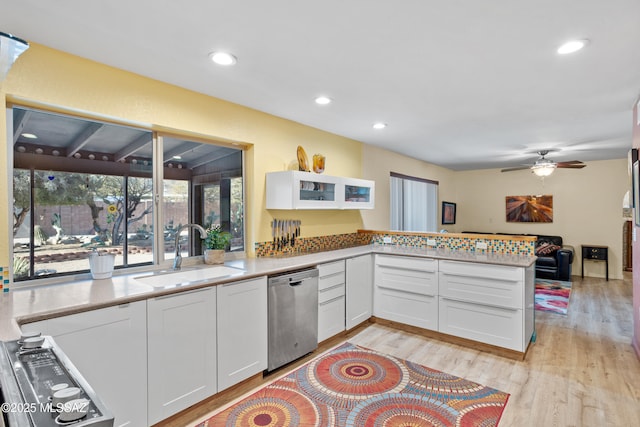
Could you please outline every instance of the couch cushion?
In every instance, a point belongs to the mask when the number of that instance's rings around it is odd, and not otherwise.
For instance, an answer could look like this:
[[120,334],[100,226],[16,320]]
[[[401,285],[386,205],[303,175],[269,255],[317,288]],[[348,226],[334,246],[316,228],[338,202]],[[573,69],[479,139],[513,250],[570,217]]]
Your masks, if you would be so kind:
[[548,242],[542,242],[537,245],[535,251],[536,256],[555,256],[555,252],[559,249],[561,249],[561,246]]
[[553,267],[553,268],[557,267],[557,262],[555,257],[547,256],[542,256],[537,258],[536,263],[536,267]]

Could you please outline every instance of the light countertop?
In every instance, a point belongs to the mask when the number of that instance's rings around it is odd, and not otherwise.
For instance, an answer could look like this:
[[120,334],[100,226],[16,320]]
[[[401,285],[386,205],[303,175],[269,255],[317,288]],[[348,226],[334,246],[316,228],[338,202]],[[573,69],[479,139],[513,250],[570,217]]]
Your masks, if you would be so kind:
[[[161,287],[155,287],[141,282],[138,278],[152,275],[154,271],[120,274],[116,271],[112,278],[99,280],[83,279],[54,284],[38,286],[14,286],[9,292],[0,294],[0,340],[19,339],[20,332],[19,325],[54,317],[142,300],[168,294],[267,275],[271,275],[314,266],[320,264],[372,253],[421,257],[522,267],[528,267],[535,262],[536,257],[528,256],[489,254],[432,249],[376,245],[368,245],[330,251],[280,258],[248,258],[224,262],[225,266],[238,269],[238,274],[210,280],[178,285],[172,284]],[[203,264],[199,267],[213,267]]]

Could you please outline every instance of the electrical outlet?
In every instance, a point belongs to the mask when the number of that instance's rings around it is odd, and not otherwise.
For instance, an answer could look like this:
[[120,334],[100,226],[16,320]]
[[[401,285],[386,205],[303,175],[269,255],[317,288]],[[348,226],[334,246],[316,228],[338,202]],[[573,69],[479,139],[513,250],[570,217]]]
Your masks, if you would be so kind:
[[476,242],[476,249],[482,249],[486,250],[488,247],[488,246],[487,242]]
[[436,239],[427,239],[427,246],[436,246],[437,244],[437,243]]
[[384,236],[386,237],[383,237],[383,243],[386,244],[391,244],[392,242],[392,238],[388,236]]

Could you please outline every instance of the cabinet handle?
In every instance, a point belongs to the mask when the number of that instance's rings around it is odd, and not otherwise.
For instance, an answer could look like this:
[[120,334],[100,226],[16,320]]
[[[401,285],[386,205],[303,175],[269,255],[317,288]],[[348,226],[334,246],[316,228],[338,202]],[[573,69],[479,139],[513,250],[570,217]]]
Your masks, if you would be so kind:
[[119,303],[118,308],[126,308],[130,306],[130,303],[122,303],[124,304],[120,304]]
[[319,302],[319,306],[322,306],[327,305],[336,301],[340,299],[344,299],[344,295],[343,295],[336,297],[330,300],[320,303]]
[[200,292],[208,291],[211,287],[207,287],[205,288],[192,290],[163,295],[154,298],[154,300],[159,300],[166,299],[172,297],[174,297],[180,295],[192,294]]

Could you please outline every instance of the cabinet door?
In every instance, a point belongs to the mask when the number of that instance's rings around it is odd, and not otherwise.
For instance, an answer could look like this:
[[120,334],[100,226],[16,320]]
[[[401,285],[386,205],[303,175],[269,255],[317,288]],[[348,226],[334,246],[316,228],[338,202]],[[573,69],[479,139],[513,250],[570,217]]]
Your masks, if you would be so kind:
[[440,332],[522,352],[524,352],[528,343],[523,341],[523,315],[522,310],[483,305],[449,299],[445,297],[440,297],[439,312],[439,324]]
[[375,294],[375,315],[380,318],[398,322],[431,330],[438,330],[438,297],[436,296],[413,293],[387,288],[380,287],[376,285]]
[[319,302],[318,311],[318,343],[336,335],[345,330],[345,296],[342,295],[326,301]]
[[39,331],[46,335],[51,335],[101,399],[114,414],[115,418],[114,426],[127,426],[134,427],[147,425],[147,359],[146,336],[146,305],[144,301],[132,303],[60,317],[23,325],[23,331]]
[[149,403],[148,410],[149,424],[154,424],[216,393],[216,288],[213,287],[159,297],[148,300],[148,397]]
[[266,209],[338,209],[344,188],[340,184],[340,178],[330,176],[298,171],[282,171],[278,172],[271,172],[266,174]]
[[261,277],[256,279],[226,284],[217,286],[218,290],[218,390],[221,391],[262,371],[267,368],[267,353],[268,349],[267,338],[268,332],[267,305],[267,277]]
[[346,330],[350,329],[365,321],[370,318],[372,314],[373,296],[373,264],[371,255],[365,255],[352,258],[346,260]]
[[341,209],[373,209],[375,205],[375,181],[351,178],[342,178],[343,191],[341,192],[343,196]]

